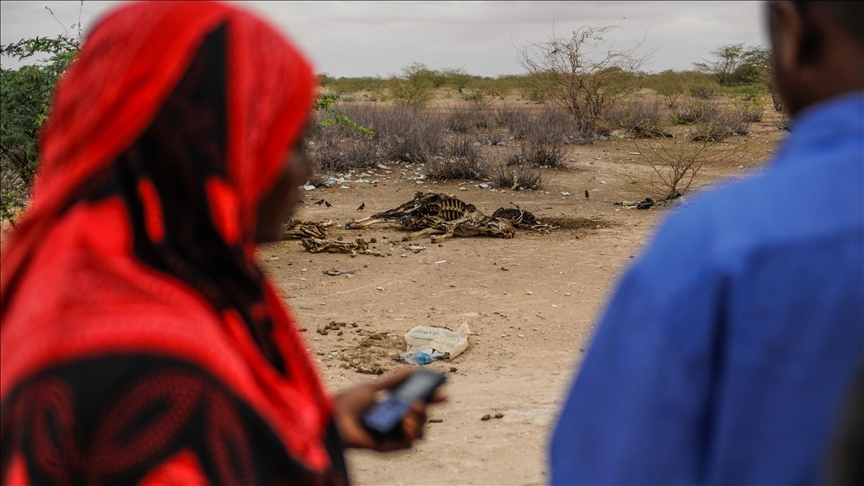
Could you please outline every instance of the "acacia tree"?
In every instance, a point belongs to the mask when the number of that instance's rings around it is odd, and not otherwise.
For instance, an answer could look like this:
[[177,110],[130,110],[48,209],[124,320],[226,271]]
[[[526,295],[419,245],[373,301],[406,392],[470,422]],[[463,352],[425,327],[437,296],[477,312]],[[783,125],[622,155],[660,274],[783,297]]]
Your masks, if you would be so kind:
[[657,93],[663,97],[666,103],[669,108],[674,108],[679,98],[683,95],[686,90],[685,84],[680,74],[669,69],[658,74],[654,89]]
[[637,56],[636,52],[641,43],[627,50],[602,49],[605,43],[604,36],[619,26],[593,27],[585,26],[573,32],[571,37],[553,37],[548,41],[518,47],[517,61],[538,83],[547,96],[563,108],[579,123],[586,123],[595,127],[601,116],[604,108],[624,95],[624,80],[643,65],[649,54]]
[[770,63],[770,50],[762,46],[746,47],[744,43],[722,45],[711,53],[715,58],[711,60],[702,59],[705,62],[693,63],[697,70],[713,75],[720,85],[727,86],[740,82],[746,83],[763,82]]
[[430,99],[434,86],[433,79],[436,73],[421,63],[414,63],[409,66],[403,68],[401,76],[391,76],[389,80],[390,90],[397,104],[413,107],[421,107]]

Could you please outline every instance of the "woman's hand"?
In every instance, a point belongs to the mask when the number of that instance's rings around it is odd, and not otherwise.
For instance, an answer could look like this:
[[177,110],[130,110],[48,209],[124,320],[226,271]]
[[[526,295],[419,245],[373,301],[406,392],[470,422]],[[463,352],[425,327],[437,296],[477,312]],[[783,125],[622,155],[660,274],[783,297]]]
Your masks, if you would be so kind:
[[[351,388],[337,395],[334,399],[334,421],[339,432],[341,438],[346,447],[370,449],[383,452],[410,448],[413,442],[423,437],[423,427],[426,421],[426,404],[419,400],[413,403],[411,408],[402,421],[402,425],[397,434],[382,441],[378,441],[366,430],[361,421],[363,415],[376,401],[377,392],[394,388],[411,375],[411,370],[403,370],[389,377]],[[430,402],[434,403],[441,402],[444,398],[436,394]]]

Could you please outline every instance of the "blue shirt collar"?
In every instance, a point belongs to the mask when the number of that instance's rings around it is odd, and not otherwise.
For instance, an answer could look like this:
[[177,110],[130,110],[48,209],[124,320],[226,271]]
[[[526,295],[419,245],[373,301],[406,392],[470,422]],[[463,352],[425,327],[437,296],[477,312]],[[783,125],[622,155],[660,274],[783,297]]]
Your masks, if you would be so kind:
[[829,143],[833,140],[841,139],[856,138],[860,140],[864,152],[864,91],[851,92],[813,105],[802,111],[796,118],[792,127],[792,132],[777,157],[778,163],[786,159],[797,159],[800,157],[789,157],[788,154],[814,146]]

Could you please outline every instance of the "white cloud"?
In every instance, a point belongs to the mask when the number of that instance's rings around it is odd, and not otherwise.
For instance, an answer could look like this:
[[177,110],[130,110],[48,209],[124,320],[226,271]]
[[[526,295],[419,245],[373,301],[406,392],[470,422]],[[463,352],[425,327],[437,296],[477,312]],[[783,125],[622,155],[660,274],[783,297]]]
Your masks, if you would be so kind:
[[[720,45],[730,43],[767,44],[759,2],[270,2],[242,2],[247,8],[261,13],[298,43],[311,57],[320,71],[336,76],[388,75],[414,62],[421,62],[433,68],[462,67],[470,73],[491,76],[521,72],[513,44],[547,40],[552,33],[554,13],[556,35],[564,35],[582,26],[621,25],[609,37],[620,48],[628,48],[645,39],[642,51],[654,50],[648,70],[687,69]],[[24,37],[55,35],[63,30],[43,7],[50,5],[59,19],[68,26],[77,21],[79,2],[3,2],[0,42],[6,44]],[[86,28],[117,2],[88,2],[84,3],[81,20]]]

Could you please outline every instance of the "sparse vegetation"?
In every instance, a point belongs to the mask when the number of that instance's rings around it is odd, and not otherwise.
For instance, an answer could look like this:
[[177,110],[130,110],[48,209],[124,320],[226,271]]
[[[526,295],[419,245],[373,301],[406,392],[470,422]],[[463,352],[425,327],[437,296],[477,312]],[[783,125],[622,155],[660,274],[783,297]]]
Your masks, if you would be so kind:
[[691,98],[673,111],[670,116],[673,123],[681,125],[692,124],[699,122],[704,118],[711,118],[716,117],[720,110],[716,104],[696,99]]
[[474,140],[465,136],[460,136],[452,139],[446,146],[441,156],[433,156],[425,165],[426,173],[429,178],[435,180],[468,179],[484,179],[489,175],[488,164],[481,156]]
[[494,166],[491,171],[489,176],[492,181],[500,187],[507,188],[514,190],[521,190],[530,189],[535,190],[540,189],[542,182],[542,172],[535,167],[523,165],[514,165],[506,163]]
[[686,93],[686,86],[682,75],[671,70],[667,70],[656,75],[656,79],[652,87],[656,93],[662,96],[668,108],[674,108],[677,104],[678,100]]
[[[762,47],[723,46],[712,52],[716,59],[697,64],[697,71],[665,71],[654,74],[638,71],[645,58],[636,55],[637,46],[626,51],[603,50],[604,36],[616,27],[583,28],[566,37],[520,47],[518,57],[527,74],[486,77],[472,75],[461,69],[434,70],[416,62],[390,77],[335,78],[323,73],[318,78],[323,91],[317,99],[315,120],[307,135],[308,148],[319,174],[341,173],[382,164],[422,164],[426,175],[433,180],[465,179],[494,181],[501,186],[534,189],[540,186],[542,170],[566,168],[570,144],[594,144],[598,139],[670,137],[670,125],[690,125],[682,132],[688,144],[712,144],[749,131],[749,124],[761,122],[769,94],[776,110],[783,109],[769,83],[769,52]],[[79,40],[64,35],[55,39],[29,39],[2,47],[2,54],[22,59],[41,51],[55,56],[38,65],[3,71],[2,218],[7,220],[23,207],[36,166],[38,128],[45,120],[52,87],[76,51]],[[426,106],[434,99],[447,99],[447,106]],[[690,160],[687,150],[674,157],[670,159]],[[685,177],[699,171],[686,163]],[[789,127],[782,119],[778,127]]]
[[698,70],[712,75],[720,86],[732,86],[753,83],[766,83],[770,60],[770,52],[767,48],[760,46],[746,47],[744,43],[726,44],[711,52],[713,59],[693,64]]
[[749,131],[749,123],[746,111],[737,106],[720,109],[710,110],[700,119],[696,123],[689,133],[689,137],[691,141],[698,142],[706,141],[711,142],[718,142],[734,135],[746,135]]
[[39,38],[23,39],[15,43],[0,46],[0,55],[23,61],[35,55],[49,55],[47,59],[32,65],[26,65],[16,69],[0,69],[0,95],[2,110],[0,117],[0,222],[8,220],[11,224],[24,208],[38,163],[38,144],[39,134],[48,116],[55,85],[76,56],[82,42],[80,20],[71,26],[72,35],[68,30],[54,38]]
[[667,132],[665,127],[668,119],[668,114],[660,101],[656,99],[651,100],[638,98],[625,101],[609,107],[604,111],[603,116],[604,125],[610,130],[618,128],[625,130],[634,136],[639,138],[666,136]]
[[389,89],[395,102],[401,105],[415,108],[424,106],[432,97],[432,90],[436,87],[434,81],[436,74],[421,63],[415,63],[407,67],[403,68],[400,75],[391,76],[389,80]]
[[743,143],[721,144],[720,139],[702,138],[696,141],[680,142],[673,142],[667,139],[649,140],[642,142],[634,141],[634,147],[640,158],[639,163],[645,168],[640,171],[627,171],[621,174],[623,180],[621,185],[634,199],[639,200],[647,196],[657,203],[666,203],[682,196],[692,189],[695,178],[707,162],[720,163],[730,159],[743,152],[746,147]]
[[452,132],[464,133],[476,129],[484,129],[493,124],[493,114],[484,105],[470,104],[447,109],[445,121],[447,131]]
[[618,101],[627,91],[625,81],[640,69],[646,57],[636,55],[639,45],[625,51],[609,49],[603,50],[604,38],[615,26],[597,28],[586,26],[576,31],[568,38],[552,38],[548,41],[535,43],[519,48],[516,61],[534,78],[552,100],[567,111],[577,123],[597,124],[600,120],[604,109]]

